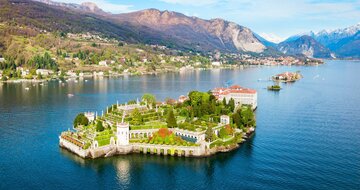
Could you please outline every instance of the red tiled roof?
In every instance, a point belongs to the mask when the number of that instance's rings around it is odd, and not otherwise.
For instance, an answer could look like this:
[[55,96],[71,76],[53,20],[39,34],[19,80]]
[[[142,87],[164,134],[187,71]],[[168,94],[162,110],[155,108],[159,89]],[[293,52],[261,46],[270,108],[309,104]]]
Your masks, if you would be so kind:
[[221,95],[226,95],[230,93],[240,93],[251,94],[255,94],[256,92],[257,91],[252,89],[246,88],[244,88],[238,85],[234,85],[228,88],[215,88],[211,91],[214,93],[212,94],[216,96]]

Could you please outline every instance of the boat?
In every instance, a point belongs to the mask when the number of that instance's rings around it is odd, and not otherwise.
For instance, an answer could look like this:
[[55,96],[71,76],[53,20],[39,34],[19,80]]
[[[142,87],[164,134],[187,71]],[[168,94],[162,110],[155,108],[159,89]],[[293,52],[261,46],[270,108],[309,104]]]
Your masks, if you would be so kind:
[[75,95],[70,93],[66,96],[71,97],[73,97]]
[[29,89],[29,87],[27,87],[24,89],[28,91]]

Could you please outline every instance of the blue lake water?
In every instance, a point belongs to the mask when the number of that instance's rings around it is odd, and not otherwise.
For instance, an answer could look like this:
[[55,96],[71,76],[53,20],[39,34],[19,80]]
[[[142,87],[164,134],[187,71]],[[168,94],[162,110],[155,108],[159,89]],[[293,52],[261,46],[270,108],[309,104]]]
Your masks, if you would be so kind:
[[[344,61],[328,61],[325,65],[310,67],[257,67],[240,70],[193,71],[149,76],[128,77],[72,82],[67,83],[63,86],[54,81],[43,86],[27,84],[0,84],[0,189],[177,189],[360,189],[360,62]],[[250,87],[258,90],[257,129],[255,136],[234,152],[220,154],[207,158],[190,158],[162,157],[136,154],[103,159],[89,160],[81,159],[58,147],[58,136],[60,132],[69,129],[77,113],[87,111],[100,111],[110,104],[135,99],[145,92],[156,94],[158,99],[175,98],[192,90],[205,91],[220,86],[228,80],[245,87]],[[300,71],[305,78],[295,83],[282,85],[283,90],[279,92],[266,91],[266,86],[273,84],[267,80],[270,76],[284,71]],[[70,92],[74,97],[67,97]]]

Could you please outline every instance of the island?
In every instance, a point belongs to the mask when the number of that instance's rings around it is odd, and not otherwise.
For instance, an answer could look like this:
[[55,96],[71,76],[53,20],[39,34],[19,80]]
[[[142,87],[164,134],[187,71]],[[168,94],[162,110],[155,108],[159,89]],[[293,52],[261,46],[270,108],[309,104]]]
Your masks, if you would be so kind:
[[301,79],[302,78],[304,77],[300,74],[300,72],[298,71],[296,72],[286,72],[272,76],[272,80],[276,82],[283,82],[285,83],[290,82],[294,82]]
[[131,100],[124,104],[117,103],[108,107],[99,115],[95,112],[87,112],[78,114],[74,120],[72,129],[62,132],[59,138],[59,143],[60,147],[65,148],[83,158],[92,158],[107,157],[122,154],[137,153],[178,156],[193,157],[204,157],[212,155],[218,152],[227,152],[235,149],[255,132],[256,122],[254,111],[257,106],[257,94],[256,90],[241,87],[237,85],[225,88],[215,88],[208,92],[190,91],[187,96],[181,95],[178,100],[168,98],[163,102],[157,102],[155,96],[151,94],[144,94],[141,99]]
[[267,87],[268,90],[273,91],[280,91],[281,89],[280,85],[276,84],[277,85],[272,85]]

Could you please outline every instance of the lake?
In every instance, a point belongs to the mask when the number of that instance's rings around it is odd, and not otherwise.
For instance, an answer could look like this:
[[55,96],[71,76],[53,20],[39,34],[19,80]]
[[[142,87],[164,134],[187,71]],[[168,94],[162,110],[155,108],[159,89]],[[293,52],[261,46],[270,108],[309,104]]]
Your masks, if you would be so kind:
[[[189,71],[182,73],[174,73],[144,76],[129,76],[118,78],[106,78],[71,81],[63,85],[54,80],[42,86],[27,83],[17,84],[0,84],[0,189],[178,189],[359,189],[360,183],[360,62],[352,61],[326,61],[326,65],[314,66],[302,66],[256,67],[233,70]],[[146,92],[155,94],[160,101],[168,97],[176,98],[180,95],[186,95],[189,90],[207,91],[215,87],[222,86],[228,80],[245,87],[253,88],[258,91],[257,127],[255,135],[238,149],[229,153],[223,153],[207,158],[184,158],[136,154],[91,160],[77,157],[58,146],[59,134],[71,127],[73,119],[79,112],[94,111],[100,113],[107,105],[139,98]],[[282,84],[283,89],[279,92],[267,91],[266,87],[273,83],[267,80],[272,75],[285,71],[300,71],[304,78],[295,83]],[[73,98],[67,95],[74,94]]]

